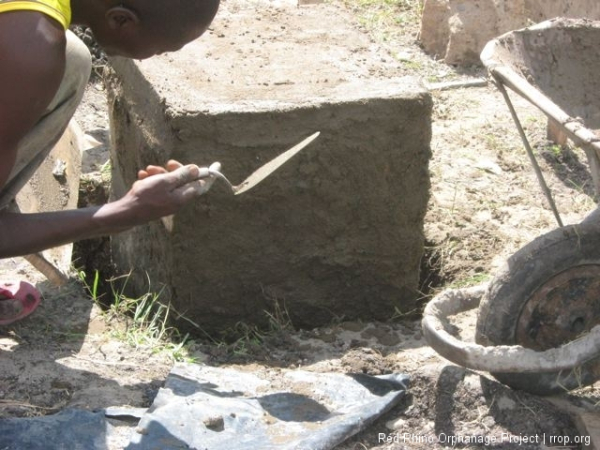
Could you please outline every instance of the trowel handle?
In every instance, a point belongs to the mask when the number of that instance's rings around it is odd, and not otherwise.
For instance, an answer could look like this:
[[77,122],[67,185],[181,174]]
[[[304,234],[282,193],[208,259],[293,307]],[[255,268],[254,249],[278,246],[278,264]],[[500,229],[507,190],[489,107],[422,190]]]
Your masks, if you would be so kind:
[[221,163],[217,162],[215,162],[211,164],[208,169],[210,173],[215,172],[220,172],[221,170]]
[[220,172],[221,168],[221,164],[218,162],[214,162],[216,163],[212,163],[209,167],[200,167],[199,170],[199,174],[198,179],[202,179],[211,177],[214,178],[215,176],[214,172]]
[[202,189],[203,194],[207,192],[212,186],[217,177],[214,172],[219,172],[221,168],[221,164],[219,162],[215,162],[208,167],[199,167],[199,174],[198,179],[204,180],[204,185]]
[[235,188],[227,178],[220,172],[221,168],[221,164],[219,162],[215,162],[208,167],[209,168],[203,167],[200,168],[200,173],[197,179],[206,179],[207,188],[205,192],[208,190],[216,178],[219,178],[224,181],[232,192],[236,192]]

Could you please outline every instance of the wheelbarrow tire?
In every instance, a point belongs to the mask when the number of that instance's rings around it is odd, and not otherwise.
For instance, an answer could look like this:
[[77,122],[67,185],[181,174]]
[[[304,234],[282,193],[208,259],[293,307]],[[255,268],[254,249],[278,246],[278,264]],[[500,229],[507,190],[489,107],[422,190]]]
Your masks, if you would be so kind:
[[[501,345],[520,345],[540,351],[559,346],[585,333],[600,322],[600,302],[596,301],[600,282],[600,226],[595,223],[584,223],[556,229],[537,238],[509,258],[504,266],[491,282],[480,303],[475,338],[477,343],[488,346]],[[580,366],[558,372],[530,373],[492,373],[501,382],[513,388],[540,395],[550,395],[568,391],[591,384],[600,378],[600,358],[593,358]],[[538,336],[545,334],[544,326],[566,322],[567,331],[548,328],[545,339]],[[582,289],[582,295],[573,287]]]

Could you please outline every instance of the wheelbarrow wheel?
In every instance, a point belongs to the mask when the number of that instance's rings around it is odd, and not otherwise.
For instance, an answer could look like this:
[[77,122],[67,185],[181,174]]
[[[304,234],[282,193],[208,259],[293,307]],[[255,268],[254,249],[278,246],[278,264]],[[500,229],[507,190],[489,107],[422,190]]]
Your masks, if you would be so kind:
[[[600,323],[600,225],[593,223],[583,223],[554,230],[536,239],[509,258],[505,266],[494,278],[480,304],[476,330],[476,342],[485,346],[506,345],[518,345],[540,351],[560,346],[581,336]],[[600,357],[595,357],[580,366],[558,372],[530,373],[492,373],[494,377],[508,386],[540,395],[549,395],[568,391],[591,384],[600,378]]]

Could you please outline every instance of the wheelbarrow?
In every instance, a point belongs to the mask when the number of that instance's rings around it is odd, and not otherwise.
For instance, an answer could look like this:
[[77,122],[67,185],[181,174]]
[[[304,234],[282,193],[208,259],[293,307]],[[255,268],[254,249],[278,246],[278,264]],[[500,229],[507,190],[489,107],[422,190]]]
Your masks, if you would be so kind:
[[[505,98],[542,188],[556,217],[559,227],[537,238],[512,255],[486,287],[444,291],[429,302],[424,311],[422,326],[426,340],[440,355],[457,364],[471,369],[489,372],[501,382],[511,387],[541,395],[548,395],[568,391],[591,384],[600,378],[600,211],[596,210],[579,224],[564,226],[507,92],[507,88],[529,101],[548,117],[548,136],[562,145],[567,137],[586,152],[596,193],[600,193],[600,139],[596,130],[600,129],[600,61],[597,50],[600,46],[600,22],[560,18],[504,34],[488,43],[481,54],[481,58],[493,81]],[[449,316],[479,307],[474,343],[467,343],[452,334]]]

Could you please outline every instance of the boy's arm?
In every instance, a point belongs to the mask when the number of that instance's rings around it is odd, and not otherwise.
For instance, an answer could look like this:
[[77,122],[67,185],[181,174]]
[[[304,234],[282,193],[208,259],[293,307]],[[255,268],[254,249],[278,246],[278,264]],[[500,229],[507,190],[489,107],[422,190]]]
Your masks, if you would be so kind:
[[25,11],[0,13],[0,189],[4,186],[15,162],[18,143],[36,123],[53,97],[60,84],[65,65],[65,33],[58,23],[40,13]]
[[[175,162],[170,162],[166,169],[154,167],[146,169],[132,188],[123,198],[100,207],[47,213],[27,214],[0,212],[0,258],[28,254],[73,241],[116,232],[174,213],[186,203],[206,191],[208,187],[205,181],[196,181],[200,170],[195,166],[183,166]],[[65,61],[65,40],[64,31],[55,21],[35,12],[9,12],[0,14],[0,190],[4,186],[15,162],[18,143],[37,122],[59,86],[63,74]]]
[[171,160],[165,169],[153,167],[151,176],[145,176],[134,184],[128,193],[120,199],[102,206],[73,210],[43,213],[25,214],[4,212],[0,214],[0,258],[34,253],[44,249],[87,238],[116,233],[164,216],[174,214],[185,204],[208,190],[210,182],[197,179],[200,173],[198,167],[194,165],[183,166]]

